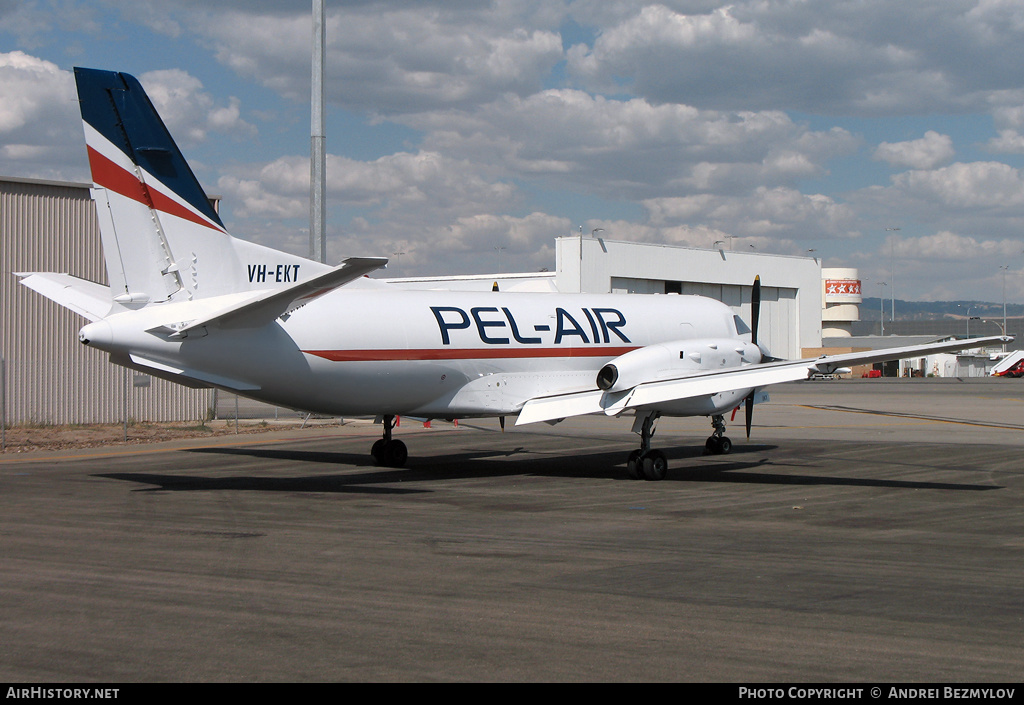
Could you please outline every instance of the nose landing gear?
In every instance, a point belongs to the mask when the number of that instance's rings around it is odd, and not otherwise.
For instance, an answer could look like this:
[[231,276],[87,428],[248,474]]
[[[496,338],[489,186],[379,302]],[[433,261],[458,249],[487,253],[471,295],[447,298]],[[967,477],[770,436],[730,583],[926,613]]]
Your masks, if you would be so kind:
[[706,451],[711,454],[728,454],[732,448],[732,443],[730,439],[724,435],[726,428],[723,415],[719,414],[712,416],[712,424],[714,428],[714,432],[707,439],[705,445]]

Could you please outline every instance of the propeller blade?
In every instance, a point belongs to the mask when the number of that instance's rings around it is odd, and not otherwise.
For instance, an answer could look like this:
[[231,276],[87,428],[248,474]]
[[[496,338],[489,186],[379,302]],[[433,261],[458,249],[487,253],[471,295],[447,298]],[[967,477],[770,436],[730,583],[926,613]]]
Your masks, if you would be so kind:
[[747,439],[750,439],[754,401],[754,396],[755,392],[752,390],[745,400],[745,413],[746,435]]
[[[752,286],[751,297],[751,337],[753,344],[761,348],[758,337],[761,297],[761,284],[759,275],[756,275]],[[753,389],[746,398],[745,403],[745,418],[746,436],[749,440],[751,431],[755,391]]]
[[759,275],[757,275],[752,286],[751,299],[751,319],[752,341],[755,345],[759,345],[758,335],[761,299],[761,285]]

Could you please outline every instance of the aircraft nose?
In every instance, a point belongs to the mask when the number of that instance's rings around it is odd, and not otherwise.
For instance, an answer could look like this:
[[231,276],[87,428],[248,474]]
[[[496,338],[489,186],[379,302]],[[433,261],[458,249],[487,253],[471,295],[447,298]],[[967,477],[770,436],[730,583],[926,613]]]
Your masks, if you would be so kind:
[[79,340],[83,344],[102,349],[109,349],[112,343],[112,330],[110,325],[106,320],[101,320],[86,325],[79,331]]

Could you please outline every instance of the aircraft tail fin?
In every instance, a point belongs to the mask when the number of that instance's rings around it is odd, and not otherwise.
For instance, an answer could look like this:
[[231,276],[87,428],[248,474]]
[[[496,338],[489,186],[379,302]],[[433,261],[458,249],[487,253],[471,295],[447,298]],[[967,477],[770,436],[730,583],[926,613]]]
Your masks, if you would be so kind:
[[96,203],[113,302],[132,309],[164,301],[181,301],[252,290],[278,288],[278,284],[295,282],[290,275],[280,282],[265,274],[285,272],[313,276],[329,269],[326,265],[232,238],[138,80],[128,74],[92,69],[74,68],[94,186],[92,195]]

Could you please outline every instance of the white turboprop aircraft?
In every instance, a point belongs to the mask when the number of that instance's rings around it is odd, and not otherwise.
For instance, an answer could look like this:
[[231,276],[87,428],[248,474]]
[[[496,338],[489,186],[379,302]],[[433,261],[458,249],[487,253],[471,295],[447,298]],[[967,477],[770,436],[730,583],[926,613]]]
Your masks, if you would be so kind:
[[383,419],[383,434],[370,451],[378,464],[397,467],[406,463],[407,447],[391,435],[397,415],[429,418],[518,417],[517,425],[585,414],[630,415],[641,445],[627,457],[629,475],[656,481],[666,476],[666,455],[650,446],[660,416],[710,416],[714,431],[705,444],[710,453],[729,452],[723,415],[745,403],[749,437],[752,407],[763,387],[855,365],[1002,342],[998,337],[791,361],[773,359],[757,343],[760,281],[753,284],[751,329],[721,302],[697,296],[408,291],[363,276],[387,264],[385,258],[349,258],[333,267],[230,237],[138,81],[127,74],[79,68],[75,72],[110,286],[56,273],[23,273],[21,283],[90,320],[80,331],[81,343],[109,352],[112,362],[193,387],[216,387],[282,406],[333,415],[373,415]]

